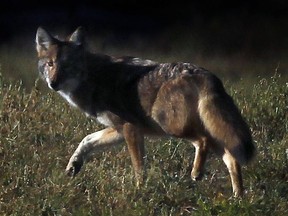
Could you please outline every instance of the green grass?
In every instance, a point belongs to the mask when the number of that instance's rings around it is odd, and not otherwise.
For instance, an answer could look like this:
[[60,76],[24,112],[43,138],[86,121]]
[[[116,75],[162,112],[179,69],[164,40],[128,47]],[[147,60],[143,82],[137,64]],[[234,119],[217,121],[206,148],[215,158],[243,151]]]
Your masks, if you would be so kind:
[[147,155],[147,178],[142,187],[138,190],[134,183],[134,177],[128,152],[125,145],[95,155],[94,159],[84,166],[78,176],[73,179],[67,177],[64,172],[68,159],[84,136],[101,128],[92,120],[87,118],[77,110],[69,107],[65,101],[53,92],[45,93],[39,90],[39,83],[36,82],[32,90],[26,91],[20,82],[12,82],[4,80],[0,74],[0,215],[183,215],[288,215],[288,137],[287,133],[288,125],[288,82],[285,83],[280,75],[276,74],[272,78],[258,79],[248,90],[243,88],[245,80],[235,85],[227,84],[227,88],[241,109],[252,130],[254,140],[258,150],[257,156],[251,164],[243,168],[244,183],[246,190],[244,199],[240,200],[231,198],[232,193],[230,179],[226,168],[221,160],[213,155],[208,158],[204,179],[200,182],[192,182],[190,174],[194,152],[193,146],[184,140],[168,139],[157,140],[146,139]]

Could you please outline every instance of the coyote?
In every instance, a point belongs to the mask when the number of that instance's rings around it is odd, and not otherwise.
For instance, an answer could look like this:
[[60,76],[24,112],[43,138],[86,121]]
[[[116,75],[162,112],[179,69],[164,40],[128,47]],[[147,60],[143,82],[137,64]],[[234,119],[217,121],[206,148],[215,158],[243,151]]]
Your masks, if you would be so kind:
[[221,81],[213,73],[189,63],[161,63],[128,56],[118,58],[102,54],[94,54],[88,51],[85,45],[85,35],[81,26],[64,41],[56,38],[39,26],[36,36],[36,47],[38,54],[38,67],[40,75],[47,82],[48,87],[56,91],[69,102],[72,106],[77,107],[89,116],[93,117],[100,123],[106,126],[106,129],[90,134],[83,139],[71,157],[66,169],[68,175],[75,176],[80,170],[85,160],[94,152],[106,149],[126,141],[131,158],[137,186],[143,181],[143,169],[145,152],[144,147],[144,136],[163,136],[188,139],[195,147],[195,156],[191,176],[193,180],[198,180],[202,177],[208,149],[215,151],[221,156],[229,171],[234,195],[243,196],[243,186],[240,165],[245,164],[251,160],[255,150],[249,129],[232,99],[226,92]]

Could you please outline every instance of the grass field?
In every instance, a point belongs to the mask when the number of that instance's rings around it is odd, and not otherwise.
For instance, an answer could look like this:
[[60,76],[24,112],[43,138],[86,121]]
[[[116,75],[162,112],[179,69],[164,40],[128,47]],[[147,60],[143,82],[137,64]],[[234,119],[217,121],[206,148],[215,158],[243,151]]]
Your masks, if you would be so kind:
[[[207,162],[206,173],[202,181],[194,182],[189,178],[194,156],[194,149],[190,143],[180,139],[146,139],[147,157],[147,178],[140,189],[136,189],[130,158],[125,144],[105,152],[98,152],[92,161],[86,164],[78,176],[72,179],[66,176],[64,172],[68,160],[84,136],[101,128],[98,124],[70,106],[58,95],[48,90],[42,81],[37,81],[36,55],[33,40],[29,37],[30,44],[20,40],[0,47],[0,195],[0,215],[123,215],[127,216],[150,215],[160,216],[177,215],[288,215],[288,80],[281,68],[287,68],[285,61],[271,59],[265,63],[249,57],[244,61],[239,55],[223,58],[223,56],[204,58],[195,51],[183,51],[188,40],[181,42],[170,49],[173,51],[157,52],[140,44],[137,49],[142,51],[140,56],[161,61],[191,61],[212,71],[221,72],[220,77],[225,77],[224,82],[227,90],[234,98],[251,128],[257,150],[257,154],[253,162],[243,169],[245,195],[243,199],[232,199],[231,184],[227,169],[221,159],[211,154]],[[140,53],[118,48],[114,50],[108,47],[107,53],[139,56]],[[193,43],[185,50],[193,50]],[[100,44],[93,45],[101,51]]]
[[10,82],[5,80],[0,76],[0,170],[0,215],[288,215],[288,209],[288,92],[288,85],[278,73],[269,78],[258,78],[248,90],[243,88],[241,82],[234,86],[226,82],[226,88],[234,98],[252,129],[254,140],[258,150],[255,160],[249,165],[243,168],[244,183],[246,190],[243,200],[231,198],[231,186],[228,173],[221,159],[211,155],[208,160],[206,174],[203,180],[199,182],[191,182],[190,173],[194,152],[192,145],[180,139],[152,140],[146,138],[147,154],[147,178],[143,186],[139,189],[135,188],[133,172],[129,156],[125,145],[102,153],[98,153],[92,161],[86,165],[77,177],[70,179],[65,175],[64,170],[69,158],[83,137],[89,133],[101,128],[92,120],[87,118],[77,110],[71,108],[59,96],[52,92],[44,93],[39,90],[39,82],[35,83],[34,87],[28,91],[18,82]]

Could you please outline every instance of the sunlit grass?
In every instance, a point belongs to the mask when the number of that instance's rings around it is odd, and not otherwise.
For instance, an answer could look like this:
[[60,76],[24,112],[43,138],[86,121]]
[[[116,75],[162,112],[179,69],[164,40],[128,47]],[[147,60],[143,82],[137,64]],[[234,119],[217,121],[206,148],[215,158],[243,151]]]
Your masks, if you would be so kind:
[[45,93],[39,90],[39,81],[35,84],[31,91],[26,91],[21,83],[7,81],[0,76],[0,215],[7,215],[284,215],[288,213],[288,176],[287,172],[288,162],[288,138],[287,133],[288,125],[288,85],[279,74],[269,78],[258,78],[248,91],[244,90],[241,83],[235,87],[231,84],[226,85],[231,95],[232,94],[252,129],[254,140],[258,150],[257,156],[251,164],[243,168],[244,183],[246,190],[243,200],[231,199],[232,192],[229,176],[226,168],[221,160],[213,155],[209,157],[205,176],[201,182],[191,182],[190,174],[194,152],[192,145],[183,140],[170,139],[156,140],[146,139],[147,153],[147,178],[140,189],[136,188],[134,181],[134,177],[128,152],[124,145],[105,152],[96,154],[95,159],[86,165],[76,178],[70,179],[63,173],[69,158],[83,137],[101,127],[78,111],[70,107],[57,95],[51,92]]
[[[200,48],[193,41],[174,44],[167,50],[166,46],[169,41],[163,44],[164,49],[155,49],[155,44],[147,45],[136,42],[128,45],[104,47],[100,39],[96,37],[93,51],[115,55],[133,55],[162,62],[177,61],[191,62],[217,73],[223,79],[227,88],[239,106],[252,129],[254,140],[258,150],[255,160],[248,166],[243,168],[244,184],[247,191],[243,200],[231,199],[231,184],[227,170],[220,158],[210,155],[204,179],[200,182],[191,182],[190,174],[194,152],[192,145],[183,140],[170,139],[156,140],[146,139],[147,153],[147,178],[140,190],[135,187],[133,172],[128,152],[124,145],[96,155],[95,159],[86,165],[76,178],[70,179],[65,175],[64,170],[69,158],[83,137],[101,127],[78,111],[70,107],[57,95],[48,91],[41,81],[34,84],[37,74],[36,53],[32,43],[35,38],[29,38],[30,44],[23,41],[0,47],[0,74],[0,112],[0,215],[7,215],[272,215],[286,215],[288,207],[288,177],[287,173],[288,161],[287,113],[288,99],[287,75],[284,77],[285,61],[269,59],[265,60],[244,58],[241,54],[229,56],[207,56],[198,52]],[[276,67],[279,73],[271,77]]]

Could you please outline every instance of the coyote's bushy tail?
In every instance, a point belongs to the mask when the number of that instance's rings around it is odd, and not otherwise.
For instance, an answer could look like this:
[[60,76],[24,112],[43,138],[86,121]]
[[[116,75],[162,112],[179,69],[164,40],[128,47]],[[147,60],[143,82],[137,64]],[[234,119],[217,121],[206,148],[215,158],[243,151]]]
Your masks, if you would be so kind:
[[248,126],[242,117],[240,112],[234,103],[231,97],[225,92],[222,82],[218,78],[213,75],[211,75],[202,83],[202,87],[200,91],[198,108],[199,114],[204,126],[211,136],[215,140],[232,154],[240,164],[245,164],[249,162],[252,158],[255,152],[255,148],[253,144],[250,130]]

